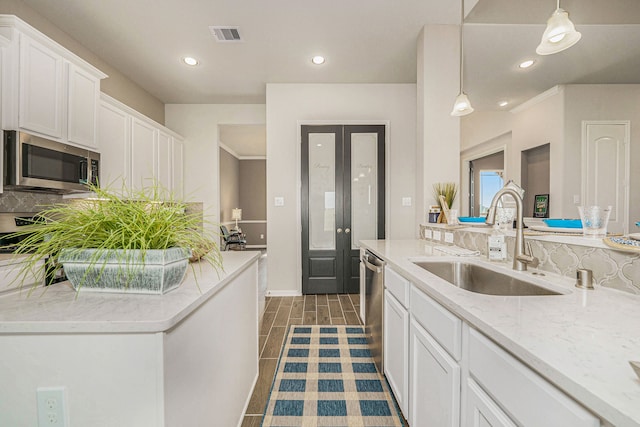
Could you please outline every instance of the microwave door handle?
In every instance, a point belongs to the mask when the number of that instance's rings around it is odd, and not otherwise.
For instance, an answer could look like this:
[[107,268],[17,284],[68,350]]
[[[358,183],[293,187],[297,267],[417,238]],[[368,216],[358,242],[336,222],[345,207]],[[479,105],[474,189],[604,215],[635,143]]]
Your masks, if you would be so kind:
[[82,159],[79,166],[80,170],[80,174],[79,179],[80,183],[84,183],[84,184],[88,183],[88,168],[87,159]]

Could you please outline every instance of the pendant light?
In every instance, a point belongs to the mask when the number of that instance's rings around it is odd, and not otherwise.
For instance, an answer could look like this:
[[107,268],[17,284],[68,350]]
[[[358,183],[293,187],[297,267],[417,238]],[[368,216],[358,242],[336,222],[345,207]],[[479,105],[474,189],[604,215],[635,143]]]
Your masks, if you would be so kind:
[[557,0],[557,8],[550,17],[547,22],[547,26],[544,32],[540,43],[536,49],[536,53],[540,55],[548,55],[557,53],[569,48],[579,41],[581,37],[581,33],[575,30],[574,24],[570,20],[566,11],[560,8],[560,0]]
[[459,93],[455,100],[451,116],[464,116],[473,112],[474,110],[467,96],[463,90],[463,34],[464,12],[464,0],[461,0],[461,6],[460,37],[460,60],[459,62],[460,66],[459,75],[460,79],[459,86]]

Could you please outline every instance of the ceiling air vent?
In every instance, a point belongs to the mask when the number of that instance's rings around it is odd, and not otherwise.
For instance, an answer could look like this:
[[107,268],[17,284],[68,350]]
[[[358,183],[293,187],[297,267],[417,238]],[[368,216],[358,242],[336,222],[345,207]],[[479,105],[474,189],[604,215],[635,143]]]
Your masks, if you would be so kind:
[[218,42],[240,42],[242,41],[241,37],[239,33],[239,27],[219,26],[210,26],[209,28],[212,34]]

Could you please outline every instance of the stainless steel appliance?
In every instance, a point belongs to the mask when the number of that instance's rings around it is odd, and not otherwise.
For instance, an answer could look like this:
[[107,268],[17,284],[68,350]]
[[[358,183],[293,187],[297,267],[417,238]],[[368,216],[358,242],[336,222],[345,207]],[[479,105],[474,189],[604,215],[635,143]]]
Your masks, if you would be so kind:
[[100,154],[88,150],[49,140],[22,132],[5,130],[3,139],[4,161],[3,175],[4,179],[4,188],[9,190],[32,191],[39,191],[59,193],[66,193],[87,191],[87,183],[98,184]]
[[[0,254],[13,254],[16,250],[16,246],[21,240],[25,239],[28,235],[17,237],[11,235],[18,231],[22,227],[43,220],[37,213],[23,212],[14,212],[12,213],[0,213]],[[46,276],[46,284],[48,285],[66,280],[66,277],[62,268],[56,264],[53,258],[49,257],[45,260]]]
[[365,333],[367,336],[372,357],[380,373],[384,374],[383,345],[383,316],[384,294],[384,270],[385,262],[369,251],[363,251],[361,261],[365,266],[364,288],[365,296]]

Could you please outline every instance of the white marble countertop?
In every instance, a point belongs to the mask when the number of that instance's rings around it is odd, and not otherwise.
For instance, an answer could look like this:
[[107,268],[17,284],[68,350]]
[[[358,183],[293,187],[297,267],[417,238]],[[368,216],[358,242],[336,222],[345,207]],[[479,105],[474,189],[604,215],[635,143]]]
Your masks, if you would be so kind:
[[186,276],[180,287],[164,295],[151,295],[108,293],[74,291],[69,282],[63,282],[47,287],[36,288],[29,297],[26,289],[6,294],[0,296],[0,334],[97,333],[147,333],[166,331],[174,326],[221,289],[259,258],[260,252],[246,251],[223,252],[224,271],[218,273],[207,263],[193,263],[194,271],[188,267]]
[[[575,288],[573,279],[547,272],[543,272],[553,288],[562,289],[567,295],[514,297],[483,295],[459,289],[412,263],[410,259],[443,255],[432,248],[437,245],[422,240],[390,241],[362,241],[363,246],[387,261],[389,265],[452,312],[489,337],[600,417],[617,426],[640,426],[640,381],[629,364],[630,360],[640,361],[640,297],[619,291],[598,287],[594,291]],[[525,276],[530,280],[534,277],[530,272],[520,273],[510,270],[511,264],[489,264]],[[464,257],[475,262],[489,263],[480,257]]]

